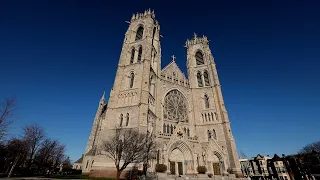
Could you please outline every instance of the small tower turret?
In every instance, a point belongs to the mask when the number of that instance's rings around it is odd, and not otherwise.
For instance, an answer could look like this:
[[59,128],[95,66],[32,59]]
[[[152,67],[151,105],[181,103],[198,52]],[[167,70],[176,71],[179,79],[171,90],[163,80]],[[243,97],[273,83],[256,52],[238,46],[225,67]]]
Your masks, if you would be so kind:
[[92,128],[87,145],[85,153],[87,153],[92,149],[93,149],[96,144],[96,141],[99,135],[98,135],[100,131],[101,117],[106,108],[105,99],[105,92],[104,92],[99,102],[98,108],[96,112],[96,113],[92,127]]

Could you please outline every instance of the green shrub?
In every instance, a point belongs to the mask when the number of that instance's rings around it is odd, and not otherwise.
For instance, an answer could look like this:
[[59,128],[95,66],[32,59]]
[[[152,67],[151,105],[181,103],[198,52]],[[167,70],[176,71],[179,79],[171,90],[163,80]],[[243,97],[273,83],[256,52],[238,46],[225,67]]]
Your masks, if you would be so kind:
[[198,166],[197,169],[198,173],[201,174],[205,174],[207,170],[208,169],[204,166]]
[[155,169],[156,172],[166,172],[167,168],[167,166],[163,164],[156,164]]

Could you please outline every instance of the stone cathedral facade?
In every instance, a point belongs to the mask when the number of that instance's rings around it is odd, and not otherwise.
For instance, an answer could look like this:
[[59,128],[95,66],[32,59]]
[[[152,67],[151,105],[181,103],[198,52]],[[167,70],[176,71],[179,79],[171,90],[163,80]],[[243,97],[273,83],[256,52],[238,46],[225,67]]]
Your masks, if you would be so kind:
[[99,150],[99,146],[117,127],[128,128],[135,128],[142,132],[148,132],[154,135],[161,145],[158,150],[157,157],[149,162],[151,166],[150,170],[154,170],[154,165],[158,163],[167,165],[167,172],[172,174],[181,175],[197,173],[197,166],[207,166],[208,172],[217,175],[225,175],[229,173],[239,175],[241,172],[234,138],[230,127],[230,123],[223,99],[215,63],[209,47],[209,42],[206,36],[198,37],[195,33],[193,39],[186,41],[185,45],[187,56],[186,62],[187,66],[188,79],[177,65],[173,55],[171,62],[161,70],[160,26],[153,11],[148,10],[143,13],[139,13],[132,16],[124,40],[113,87],[110,93],[109,100],[105,103],[105,94],[101,98],[81,165],[83,173],[92,173],[107,176],[106,172],[115,171],[114,162],[110,160]]

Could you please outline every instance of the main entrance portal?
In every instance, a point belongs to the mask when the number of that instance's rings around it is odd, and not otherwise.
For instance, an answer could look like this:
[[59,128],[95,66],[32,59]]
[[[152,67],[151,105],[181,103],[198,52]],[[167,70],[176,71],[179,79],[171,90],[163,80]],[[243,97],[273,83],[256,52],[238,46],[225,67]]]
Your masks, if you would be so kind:
[[194,173],[194,161],[192,155],[193,154],[191,149],[190,148],[187,144],[187,143],[181,140],[177,140],[170,145],[167,152],[168,154],[168,162],[167,166],[169,166],[168,169],[172,175],[184,175],[190,173]]
[[[170,170],[171,174],[176,175],[182,175],[183,173],[183,166],[184,158],[183,154],[180,150],[176,148],[177,149],[174,149],[171,153],[171,154],[169,158],[170,166]],[[176,171],[177,170],[179,171]]]

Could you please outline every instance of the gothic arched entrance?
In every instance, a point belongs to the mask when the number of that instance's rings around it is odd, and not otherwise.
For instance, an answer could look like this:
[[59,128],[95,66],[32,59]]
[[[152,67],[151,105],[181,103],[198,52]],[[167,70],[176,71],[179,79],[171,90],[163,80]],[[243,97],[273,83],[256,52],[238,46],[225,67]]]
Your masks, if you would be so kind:
[[189,172],[193,172],[194,167],[193,163],[192,153],[188,145],[184,142],[180,140],[174,142],[168,150],[168,169],[171,174],[178,175],[184,175],[188,173]]
[[218,156],[214,153],[213,152],[208,154],[208,170],[212,172],[215,175],[221,175],[222,162],[221,161]]
[[170,173],[173,174],[183,175],[183,164],[185,159],[182,152],[177,148],[175,149],[171,152],[171,153],[169,157],[170,167]]

